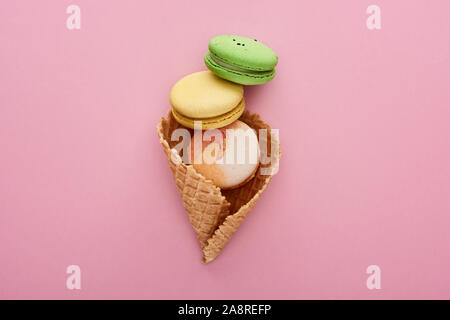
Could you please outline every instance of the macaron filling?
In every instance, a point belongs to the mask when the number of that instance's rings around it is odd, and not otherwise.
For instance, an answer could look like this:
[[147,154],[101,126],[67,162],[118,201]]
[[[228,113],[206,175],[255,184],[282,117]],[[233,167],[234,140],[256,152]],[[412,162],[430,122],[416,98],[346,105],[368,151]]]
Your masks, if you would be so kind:
[[259,74],[268,73],[266,72],[270,70],[260,71],[254,70],[238,67],[228,63],[222,60],[215,55],[211,52],[209,52],[209,55],[214,62],[223,67],[227,69],[233,70],[239,72],[254,74]]
[[242,114],[244,110],[245,106],[245,101],[243,97],[240,102],[236,107],[229,111],[221,115],[213,117],[205,118],[193,118],[186,116],[182,114],[174,108],[171,109],[173,115],[177,122],[187,127],[194,129],[196,121],[201,122],[203,130],[212,129],[223,127],[237,120]]

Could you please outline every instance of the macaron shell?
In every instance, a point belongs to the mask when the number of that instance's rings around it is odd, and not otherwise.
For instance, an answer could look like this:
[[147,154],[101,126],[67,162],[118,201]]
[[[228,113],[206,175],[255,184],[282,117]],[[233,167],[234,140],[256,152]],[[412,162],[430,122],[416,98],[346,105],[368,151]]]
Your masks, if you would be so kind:
[[[259,163],[255,165],[237,165],[229,167],[225,165],[207,165],[205,166],[193,164],[193,166],[197,172],[201,174],[208,179],[213,181],[215,185],[223,190],[229,190],[238,188],[242,186],[252,179],[255,175],[259,167]],[[253,169],[252,173],[248,175],[249,170]],[[249,176],[242,180],[242,176]],[[215,177],[212,180],[211,177]]]
[[171,111],[174,117],[177,122],[186,127],[194,129],[194,121],[202,121],[202,129],[205,130],[220,128],[226,126],[231,123],[237,120],[242,114],[245,108],[245,101],[243,97],[241,102],[232,110],[222,115],[214,117],[208,118],[190,118],[183,115],[178,112],[173,107]]
[[173,87],[170,94],[170,101],[173,108],[180,114],[186,117],[200,119],[220,116],[234,109],[240,103],[243,98],[243,89],[242,85],[225,80],[215,75],[209,70],[191,74],[186,76],[177,82]]
[[[194,138],[192,138],[190,143],[191,157],[191,162],[195,159],[200,159],[202,163],[191,163],[197,172],[201,174],[206,178],[212,180],[215,185],[222,189],[233,189],[241,186],[253,178],[259,165],[260,150],[259,149],[258,139],[255,132],[246,124],[238,120],[225,127],[219,129],[225,139],[224,143],[218,143],[215,141],[206,145],[209,147],[215,144],[223,151],[219,153],[215,152],[215,159],[213,158],[213,162],[207,163],[206,160],[207,149],[204,144],[201,147],[202,153],[200,158],[193,153],[195,149],[193,148]],[[233,140],[240,135],[233,136],[228,136],[227,130],[241,130],[242,137],[246,139],[246,146],[244,150],[245,154],[242,154],[245,160],[240,163],[227,163],[225,160],[228,152],[237,157],[236,153],[240,150],[236,143],[231,143],[229,139]],[[250,150],[255,151],[253,161],[251,161]],[[216,163],[220,159],[223,163]],[[203,140],[199,142],[205,143]]]
[[217,64],[210,56],[209,51],[204,58],[205,63],[208,68],[218,76],[224,79],[237,83],[244,85],[256,85],[263,84],[268,82],[274,78],[276,73],[274,69],[269,71],[256,74],[252,73],[247,73],[229,69]]
[[278,63],[278,58],[274,51],[267,46],[256,40],[244,37],[232,35],[220,35],[211,39],[208,46],[210,52],[223,61],[238,67],[244,68],[256,71],[268,71],[273,69]]

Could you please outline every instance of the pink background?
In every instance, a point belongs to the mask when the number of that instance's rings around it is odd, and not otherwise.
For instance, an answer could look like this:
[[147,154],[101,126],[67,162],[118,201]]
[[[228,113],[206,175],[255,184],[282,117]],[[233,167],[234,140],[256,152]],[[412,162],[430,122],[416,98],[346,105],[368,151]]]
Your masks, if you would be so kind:
[[[0,1],[0,298],[348,298],[450,298],[450,106],[450,1],[373,0],[331,1],[104,1],[26,1]],[[268,44],[279,54],[278,76],[267,85],[245,88],[248,109],[261,114],[274,128],[279,128],[283,154],[280,170],[253,211],[218,258],[210,265],[202,265],[200,248],[181,203],[156,134],[155,125],[170,107],[168,99],[171,86],[183,75],[205,69],[202,59],[210,37],[225,33],[251,36]],[[73,263],[82,269],[82,290],[66,290],[66,268]],[[382,30],[369,31],[366,26],[366,7],[372,4],[381,6]],[[66,7],[73,3],[81,6],[82,30],[66,29]],[[366,267],[372,264],[381,266],[381,290],[366,289]]]

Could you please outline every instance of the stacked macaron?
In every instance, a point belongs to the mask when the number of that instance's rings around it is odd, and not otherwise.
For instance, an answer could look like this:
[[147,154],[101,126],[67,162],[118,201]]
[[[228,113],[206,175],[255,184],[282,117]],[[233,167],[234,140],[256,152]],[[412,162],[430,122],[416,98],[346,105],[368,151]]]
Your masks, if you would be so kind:
[[200,122],[204,130],[223,127],[238,119],[244,111],[245,103],[243,96],[243,86],[223,79],[218,77],[209,71],[200,71],[186,76],[177,82],[173,87],[170,94],[170,100],[172,107],[172,113],[175,119],[182,125],[190,128],[194,128],[194,121]]
[[254,85],[263,84],[273,79],[275,75],[275,67],[278,62],[278,58],[274,51],[265,45],[255,39],[251,39],[239,36],[227,35],[223,35],[212,38],[209,44],[209,51],[204,58],[206,66],[217,75],[222,78],[244,85]]
[[[266,83],[275,77],[275,67],[278,61],[276,54],[268,47],[253,39],[229,35],[223,35],[212,38],[209,44],[209,51],[204,58],[205,64],[211,70],[198,72],[185,76],[174,85],[170,94],[170,100],[174,119],[183,126],[192,129],[201,129],[201,135],[192,137],[190,144],[188,162],[193,165],[196,171],[222,189],[233,189],[241,186],[250,180],[254,176],[259,164],[259,146],[257,136],[253,129],[243,122],[238,120],[244,111],[245,105],[243,85],[253,85]],[[246,142],[244,146],[240,143],[236,143],[236,139]]]

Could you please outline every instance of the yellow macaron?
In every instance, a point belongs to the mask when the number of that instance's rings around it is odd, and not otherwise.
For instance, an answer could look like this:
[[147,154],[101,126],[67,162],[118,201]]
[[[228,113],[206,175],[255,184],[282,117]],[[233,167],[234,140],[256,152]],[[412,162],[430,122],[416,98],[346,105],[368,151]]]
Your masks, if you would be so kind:
[[243,86],[223,79],[216,76],[210,71],[203,71],[188,75],[178,81],[173,87],[170,94],[170,100],[172,107],[172,113],[175,119],[182,125],[190,128],[194,128],[194,121],[200,121],[204,130],[223,127],[233,122],[239,118],[243,112],[245,107],[245,102],[243,96]]

